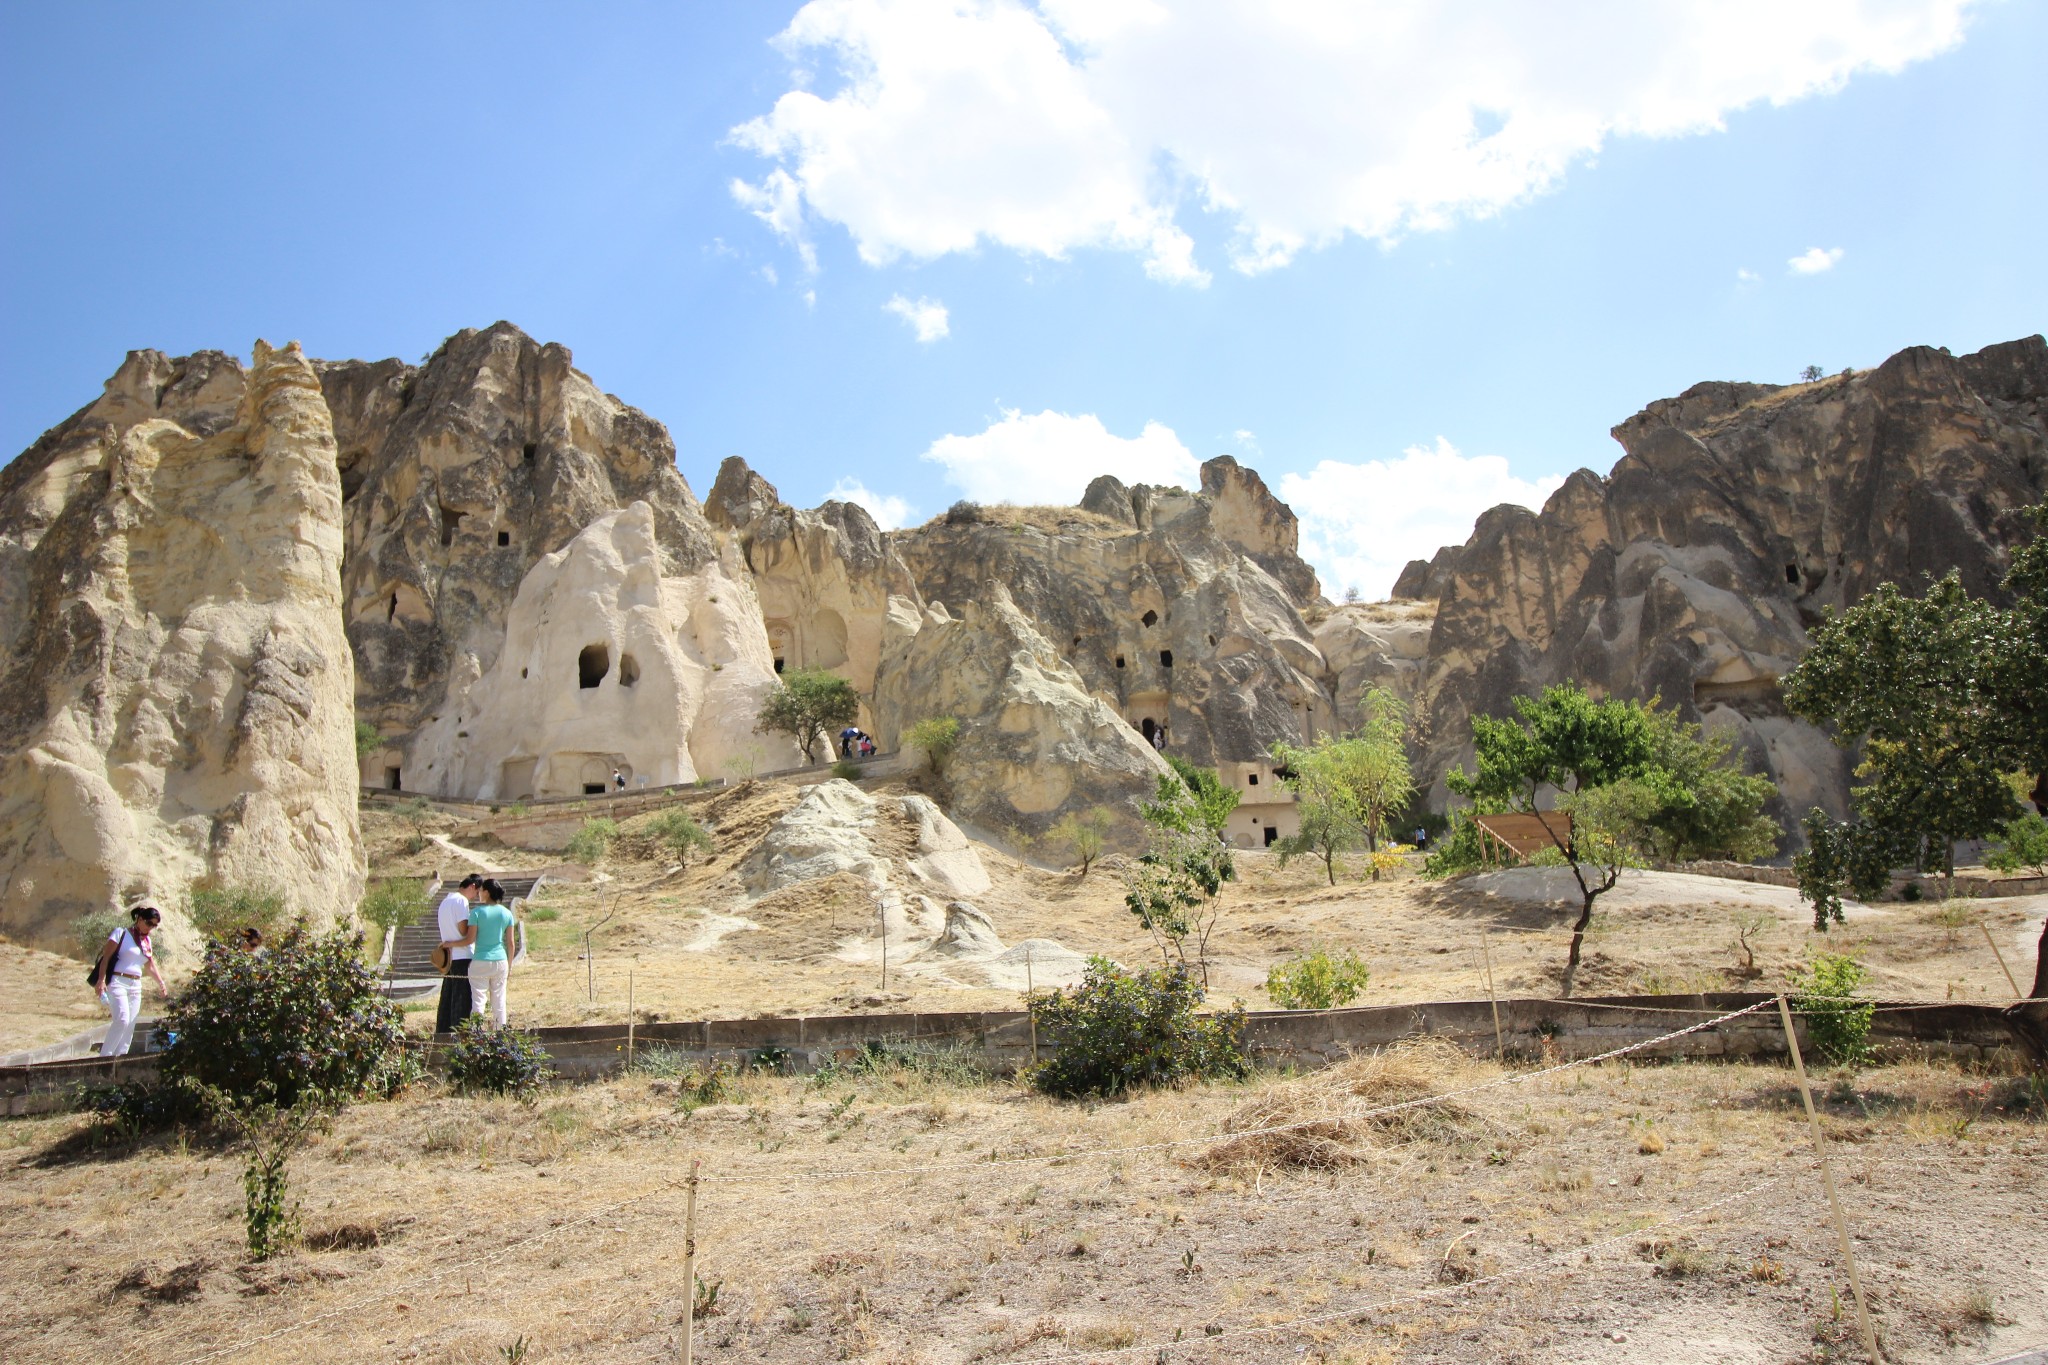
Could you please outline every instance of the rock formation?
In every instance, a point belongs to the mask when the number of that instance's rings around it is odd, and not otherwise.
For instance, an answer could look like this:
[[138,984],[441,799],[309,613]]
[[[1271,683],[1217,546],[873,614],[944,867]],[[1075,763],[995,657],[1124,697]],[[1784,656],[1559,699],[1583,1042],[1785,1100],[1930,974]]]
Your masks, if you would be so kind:
[[597,518],[563,549],[543,557],[524,577],[502,623],[502,640],[481,672],[472,653],[461,654],[439,714],[415,731],[407,750],[416,772],[439,775],[441,790],[488,799],[551,797],[606,790],[617,773],[633,786],[674,784],[722,774],[748,751],[773,748],[772,768],[801,761],[792,742],[753,735],[753,722],[776,683],[752,583],[740,567],[714,558],[687,575],[666,575],[653,509],[643,501]]
[[1040,835],[1066,810],[1101,804],[1128,811],[1132,800],[1148,797],[1166,764],[1115,709],[1089,692],[1083,680],[1016,606],[1003,582],[990,582],[956,619],[936,603],[913,623],[900,621],[882,662],[874,698],[876,734],[889,744],[911,724],[927,716],[949,715],[961,720],[961,739],[945,765],[955,813],[988,830]]
[[735,456],[723,463],[704,510],[711,524],[726,533],[753,579],[776,668],[826,668],[842,672],[864,697],[873,690],[891,596],[919,604],[917,590],[895,547],[861,506],[832,500],[809,512],[783,505],[774,487]]
[[537,343],[508,322],[455,334],[417,369],[394,361],[321,363],[317,368],[334,418],[347,506],[346,619],[357,662],[359,711],[389,739],[389,748],[365,760],[366,782],[458,795],[439,756],[412,753],[414,733],[446,721],[452,709],[449,690],[492,670],[503,647],[508,610],[530,571],[600,518],[638,501],[649,505],[661,578],[685,578],[717,559],[713,539],[695,498],[675,466],[675,447],[661,424],[598,389],[559,345]]
[[1481,516],[1470,541],[1403,579],[1443,578],[1422,689],[1429,730],[1423,769],[1434,779],[1469,755],[1469,715],[1509,713],[1511,697],[1569,677],[1607,694],[1661,698],[1731,739],[1782,789],[1777,815],[1783,821],[1816,804],[1840,812],[1846,800],[1845,757],[1820,732],[1786,715],[1777,684],[1806,651],[1809,628],[1886,580],[1910,584],[1956,569],[1971,592],[1995,595],[2009,546],[2025,533],[2016,510],[2041,499],[2048,481],[2048,347],[2039,335],[1959,358],[1922,346],[1899,353],[1874,370],[1793,386],[1705,383],[1649,407],[1613,430],[1626,453],[1606,479],[1582,469],[1551,497],[1541,513],[1504,505]]
[[893,537],[925,600],[957,609],[988,598],[987,584],[1004,584],[1008,599],[1080,678],[1083,692],[1104,700],[1146,738],[1163,723],[1171,750],[1202,765],[1258,757],[1280,742],[1299,742],[1331,728],[1331,701],[1321,679],[1326,665],[1301,614],[1316,583],[1312,572],[1294,556],[1294,516],[1251,474],[1226,457],[1204,465],[1203,482],[1214,494],[1147,486],[1128,488],[1106,476],[1093,482],[1079,510],[1026,521],[944,519]]
[[7,647],[0,690],[0,930],[15,942],[70,947],[74,918],[149,898],[164,907],[169,944],[191,947],[184,897],[194,883],[211,880],[282,892],[290,907],[322,921],[353,907],[363,879],[353,735],[353,664],[341,621],[342,506],[335,437],[315,372],[295,344],[277,352],[258,341],[252,369],[211,351],[173,361],[154,351],[132,352],[100,398],[48,433],[0,474],[0,641]]

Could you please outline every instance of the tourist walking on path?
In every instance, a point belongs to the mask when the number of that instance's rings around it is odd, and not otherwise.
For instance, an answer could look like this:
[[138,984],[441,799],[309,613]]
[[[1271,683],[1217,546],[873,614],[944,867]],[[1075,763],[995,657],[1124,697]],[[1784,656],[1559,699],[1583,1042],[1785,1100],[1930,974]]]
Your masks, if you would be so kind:
[[459,944],[472,949],[469,973],[473,1014],[483,1014],[488,1003],[494,1024],[502,1029],[507,1023],[506,989],[509,976],[510,949],[516,917],[503,903],[502,887],[494,880],[485,878],[482,884],[483,903],[472,907],[461,924],[462,938],[444,945],[452,949]]
[[141,1002],[141,973],[146,969],[155,979],[162,997],[168,998],[168,988],[156,962],[150,935],[162,920],[158,909],[146,905],[133,908],[131,928],[116,928],[103,945],[94,970],[100,996],[113,1016],[100,1048],[101,1058],[120,1057],[129,1050]]
[[[444,969],[435,1027],[437,1033],[451,1032],[473,1012],[471,988],[468,975],[472,952],[466,945],[450,948],[448,961]],[[472,906],[482,897],[480,875],[472,874],[463,879],[457,890],[444,897],[437,907],[438,933],[444,947],[461,939],[462,925]]]

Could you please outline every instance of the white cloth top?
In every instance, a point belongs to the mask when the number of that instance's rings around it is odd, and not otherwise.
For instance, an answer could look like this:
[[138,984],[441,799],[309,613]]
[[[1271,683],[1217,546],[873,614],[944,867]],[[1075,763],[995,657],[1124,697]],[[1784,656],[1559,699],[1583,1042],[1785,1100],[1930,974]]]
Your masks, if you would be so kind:
[[[462,936],[461,922],[467,919],[470,911],[470,902],[459,891],[450,893],[441,900],[437,908],[440,937],[442,943],[458,939]],[[472,958],[473,950],[468,947],[457,947],[450,950],[451,961],[464,961]]]
[[145,958],[153,959],[153,947],[147,939],[138,940],[128,927],[110,932],[109,941],[119,944],[113,960],[113,971],[118,974],[138,976],[143,972]]

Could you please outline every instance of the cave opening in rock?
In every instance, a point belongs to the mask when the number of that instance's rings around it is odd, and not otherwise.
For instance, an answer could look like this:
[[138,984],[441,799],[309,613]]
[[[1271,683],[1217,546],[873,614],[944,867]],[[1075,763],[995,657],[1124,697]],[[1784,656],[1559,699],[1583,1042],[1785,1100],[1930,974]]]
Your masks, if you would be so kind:
[[582,791],[584,795],[604,795],[607,789],[606,784],[601,782],[595,783],[582,783]]
[[1141,621],[1142,625],[1149,628],[1157,624],[1158,618],[1157,612],[1149,609],[1141,616]]
[[777,656],[773,660],[773,670],[778,675],[784,672],[785,664],[785,658]]
[[619,686],[628,688],[633,687],[639,679],[640,671],[635,657],[629,653],[622,653],[619,663]]
[[1124,669],[1126,666],[1126,661],[1123,655],[1116,655],[1114,662],[1116,669]]
[[500,529],[496,534],[496,544],[500,547],[509,547],[511,538],[509,530]]
[[534,443],[526,443],[523,448],[523,461],[530,464],[535,461],[537,453],[537,445]]
[[594,644],[583,648],[578,657],[579,687],[583,689],[593,689],[598,687],[610,670],[610,658],[608,646],[604,644]]
[[1799,570],[1796,563],[1789,563],[1784,567],[1788,584],[1798,584],[1800,580]]
[[401,785],[402,769],[398,766],[386,766],[385,773],[387,790],[398,791],[402,789]]
[[1173,656],[1171,650],[1162,650],[1159,655],[1159,659],[1160,665],[1164,668],[1171,669],[1174,665]]
[[1249,773],[1246,780],[1248,786],[1255,786],[1259,785],[1259,775],[1256,773]]
[[458,527],[465,513],[444,507],[441,510],[441,546],[452,547]]
[[390,598],[387,614],[387,623],[394,621],[398,605],[398,596],[395,591]]

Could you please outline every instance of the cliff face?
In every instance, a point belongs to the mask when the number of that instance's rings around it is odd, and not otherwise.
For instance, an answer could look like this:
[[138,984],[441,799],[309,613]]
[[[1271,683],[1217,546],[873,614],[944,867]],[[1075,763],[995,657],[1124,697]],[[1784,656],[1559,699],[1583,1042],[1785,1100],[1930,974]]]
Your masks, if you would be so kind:
[[1901,352],[1874,370],[1792,387],[1708,382],[1649,407],[1613,430],[1626,453],[1606,479],[1580,470],[1536,513],[1505,505],[1482,515],[1469,541],[1404,574],[1404,586],[1419,593],[1441,584],[1421,693],[1429,724],[1423,761],[1432,778],[1469,757],[1469,716],[1508,714],[1512,697],[1569,678],[1611,695],[1660,696],[1687,717],[1728,734],[1781,788],[1781,819],[1817,804],[1841,812],[1849,781],[1842,754],[1816,730],[1786,715],[1777,684],[1806,651],[1809,629],[1885,580],[1909,584],[1957,570],[1972,592],[1995,595],[2009,547],[2025,533],[2015,511],[2042,498],[2048,475],[2048,347],[2038,335],[1959,358],[1924,347]]
[[7,649],[0,687],[0,929],[16,942],[68,947],[75,917],[146,898],[163,902],[170,944],[190,947],[183,893],[203,878],[273,889],[319,921],[352,908],[362,881],[352,714],[353,666],[340,620],[341,492],[334,435],[314,371],[294,345],[278,352],[258,342],[252,370],[217,352],[172,361],[155,352],[133,352],[99,400],[54,429],[0,475],[1,638]]
[[503,322],[455,334],[418,369],[395,361],[321,363],[317,369],[335,425],[347,508],[344,589],[348,636],[357,658],[359,712],[395,742],[365,763],[372,782],[398,767],[404,785],[425,791],[444,790],[442,757],[409,754],[408,735],[449,715],[453,696],[495,665],[503,644],[508,610],[528,572],[601,517],[639,501],[649,505],[662,574],[687,576],[716,558],[710,528],[675,464],[675,447],[661,424],[598,389],[559,345],[539,343]]

